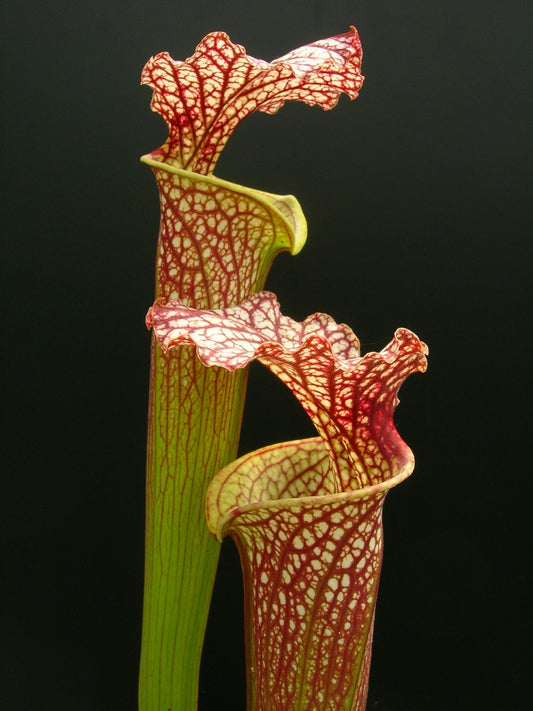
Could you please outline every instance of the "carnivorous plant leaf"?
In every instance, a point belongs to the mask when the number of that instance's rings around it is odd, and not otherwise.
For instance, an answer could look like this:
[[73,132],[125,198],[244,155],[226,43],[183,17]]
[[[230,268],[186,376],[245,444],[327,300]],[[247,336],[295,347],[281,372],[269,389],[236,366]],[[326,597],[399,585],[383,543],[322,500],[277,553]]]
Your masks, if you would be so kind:
[[352,27],[349,32],[308,44],[270,62],[250,57],[241,45],[233,44],[225,32],[213,32],[206,36],[197,47],[194,55],[185,61],[174,61],[165,51],[151,58],[143,70],[141,82],[154,88],[152,108],[163,116],[169,128],[169,136],[165,144],[151,154],[153,160],[204,174],[211,173],[224,144],[238,123],[247,115],[256,110],[273,114],[288,100],[296,100],[330,109],[335,105],[342,91],[354,99],[364,81],[360,73],[362,50],[356,30]]
[[162,348],[169,351],[180,345],[193,345],[202,363],[231,369],[242,368],[253,359],[263,362],[289,386],[310,416],[321,436],[274,445],[245,456],[221,470],[211,482],[206,498],[209,530],[221,540],[228,532],[236,542],[241,556],[245,587],[249,711],[322,710],[363,711],[366,702],[373,622],[382,553],[382,504],[388,490],[411,474],[415,462],[411,451],[399,435],[392,421],[399,387],[410,373],[425,371],[427,347],[408,329],[399,329],[390,344],[380,352],[360,355],[359,341],[347,326],[337,324],[327,315],[315,314],[300,323],[281,315],[275,296],[263,291],[237,307],[215,310],[195,310],[176,302],[156,302],[147,315],[147,324],[153,327]]
[[[342,90],[354,98],[363,80],[359,73],[361,50],[356,31],[305,46],[270,64],[248,56],[221,31],[207,35],[191,58],[177,63],[164,52],[150,59],[142,73],[142,82],[153,89],[152,108],[163,116],[170,130],[166,143],[141,159],[154,171],[160,194],[161,218],[156,260],[156,297],[178,299],[195,308],[221,308],[237,304],[262,288],[272,259],[282,249],[297,254],[306,240],[306,223],[299,204],[293,196],[279,196],[229,183],[211,174],[223,145],[240,120],[255,109],[274,113],[286,100],[299,100],[331,109]],[[247,372],[232,373],[221,369],[206,369],[189,349],[164,353],[153,338],[150,387],[147,484],[145,587],[139,697],[140,711],[196,710],[200,657],[219,548],[205,528],[204,499],[211,476],[236,456]]]
[[281,315],[275,295],[261,291],[237,307],[217,310],[193,310],[176,301],[167,303],[157,301],[147,314],[147,323],[154,328],[157,337],[165,351],[179,344],[194,344],[199,358],[206,365],[219,365],[231,370],[243,367],[255,358],[261,361],[289,386],[308,413],[329,449],[335,468],[339,491],[349,487],[358,488],[382,481],[384,467],[390,466],[391,460],[401,457],[403,444],[394,427],[392,417],[397,402],[396,391],[409,373],[426,369],[427,347],[408,329],[398,329],[391,343],[380,352],[360,356],[358,340],[349,327],[337,324],[326,314],[314,314],[301,323]]

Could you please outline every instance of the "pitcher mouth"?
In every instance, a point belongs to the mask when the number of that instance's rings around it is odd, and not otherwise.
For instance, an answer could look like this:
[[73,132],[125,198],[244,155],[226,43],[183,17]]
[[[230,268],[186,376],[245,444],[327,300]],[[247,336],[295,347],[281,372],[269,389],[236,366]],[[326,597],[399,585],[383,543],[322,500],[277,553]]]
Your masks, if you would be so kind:
[[[219,507],[221,498],[220,493],[223,487],[230,486],[231,479],[239,475],[246,476],[247,471],[255,470],[254,481],[258,482],[261,477],[260,459],[268,460],[268,467],[276,466],[276,457],[271,455],[279,454],[279,463],[283,459],[287,460],[287,449],[306,449],[306,455],[288,467],[292,480],[297,478],[301,467],[301,472],[310,471],[315,467],[322,467],[325,475],[332,463],[323,439],[319,436],[309,438],[292,440],[263,447],[242,456],[218,472],[212,481],[207,494],[207,521],[209,529],[221,542],[227,532],[230,521],[239,515],[256,509],[289,509],[293,507],[315,508],[319,506],[349,500],[354,501],[384,496],[390,490],[410,476],[414,469],[415,462],[413,452],[404,444],[402,450],[405,461],[393,475],[378,483],[355,489],[343,491],[334,491],[332,483],[330,492],[325,484],[317,493],[298,496],[285,496],[261,498],[240,504]],[[259,490],[266,491],[260,485]]]
[[269,210],[273,210],[287,226],[289,234],[293,236],[289,251],[293,256],[299,253],[303,248],[307,239],[307,222],[297,198],[290,194],[284,195],[277,195],[260,189],[244,186],[218,177],[213,174],[204,174],[176,167],[167,163],[153,158],[153,153],[142,155],[140,161],[153,169],[161,170],[168,173],[178,175],[193,181],[201,181],[249,197],[262,204]]

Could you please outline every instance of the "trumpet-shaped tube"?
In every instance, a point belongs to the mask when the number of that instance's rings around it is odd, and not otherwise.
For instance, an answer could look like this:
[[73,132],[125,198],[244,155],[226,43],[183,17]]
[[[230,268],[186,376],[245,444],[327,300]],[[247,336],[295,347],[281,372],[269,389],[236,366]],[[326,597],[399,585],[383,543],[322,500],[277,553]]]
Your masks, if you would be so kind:
[[314,314],[300,324],[282,315],[274,295],[264,292],[231,309],[195,310],[176,301],[155,303],[146,316],[164,350],[172,351],[176,346],[195,345],[200,360],[207,366],[220,365],[230,370],[243,367],[258,358],[289,386],[314,421],[321,437],[271,446],[241,458],[218,473],[207,491],[208,528],[220,539],[229,532],[240,549],[245,582],[247,629],[248,696],[250,711],[364,710],[367,690],[372,628],[382,552],[381,510],[386,492],[411,473],[415,458],[394,427],[393,418],[399,388],[409,373],[425,371],[427,348],[412,332],[399,328],[391,342],[380,352],[360,356],[358,340],[350,329],[324,314]]
[[382,557],[382,507],[386,492],[410,474],[414,464],[412,457],[392,476],[382,483],[353,491],[338,493],[332,492],[331,463],[327,449],[320,437],[274,445],[249,454],[224,468],[214,479],[208,491],[207,506],[209,528],[219,539],[229,533],[239,548],[244,578],[248,699],[249,711],[363,711],[366,703],[374,614]]
[[[271,63],[250,57],[223,32],[211,33],[199,44],[193,56],[181,63],[163,52],[150,59],[142,72],[142,82],[153,88],[152,108],[163,116],[170,132],[164,145],[141,159],[153,169],[160,192],[161,216],[156,266],[156,298],[180,299],[189,306],[203,309],[233,306],[262,288],[273,257],[283,249],[297,254],[306,239],[306,223],[298,203],[292,196],[277,196],[229,183],[211,174],[221,150],[239,121],[255,109],[273,113],[287,100],[298,100],[327,109],[335,105],[341,91],[355,99],[361,84],[361,48],[355,29],[350,32],[302,47]],[[151,367],[148,446],[144,606],[139,697],[140,711],[189,711],[197,707],[197,686],[202,645],[219,548],[205,528],[204,503],[207,487],[213,475],[236,456],[247,372],[230,373],[222,369],[205,369],[190,348],[164,354],[153,338]]]
[[[219,551],[219,547],[205,528],[204,501],[208,484],[216,471],[235,458],[245,393],[247,370],[234,373],[221,369],[206,369],[188,348],[164,354],[154,338],[152,346],[147,475],[145,584],[140,682],[140,711],[157,711],[161,708],[195,708],[202,645]],[[237,302],[262,286],[273,256],[283,249],[296,252],[305,241],[306,223],[295,198],[270,196],[213,178],[174,169],[166,171],[154,166],[160,189],[162,212],[157,270],[159,293],[183,294],[188,303],[205,305]]]

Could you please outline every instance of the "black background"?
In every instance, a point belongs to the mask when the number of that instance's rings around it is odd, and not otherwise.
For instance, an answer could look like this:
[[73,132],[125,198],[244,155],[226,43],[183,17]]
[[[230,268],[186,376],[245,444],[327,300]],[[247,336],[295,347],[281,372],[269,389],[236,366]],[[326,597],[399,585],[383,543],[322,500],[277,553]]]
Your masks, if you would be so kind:
[[[304,43],[358,26],[363,44],[365,84],[355,103],[343,97],[332,112],[289,104],[276,116],[252,115],[234,132],[216,168],[219,177],[299,198],[309,221],[309,241],[300,256],[278,256],[266,286],[278,294],[285,313],[299,319],[318,309],[352,325],[367,351],[383,347],[398,325],[410,327],[430,345],[430,370],[405,384],[396,424],[418,459],[414,476],[388,496],[385,513],[385,556],[377,615],[368,711],[456,711],[524,708],[528,696],[530,495],[529,334],[530,266],[529,215],[531,140],[531,14],[528,2],[408,0],[225,2],[221,0],[168,1],[20,2],[4,5],[3,77],[4,237],[3,241],[5,365],[2,519],[7,526],[3,602],[3,708],[15,711],[124,711],[135,708],[142,600],[144,469],[149,341],[142,319],[152,299],[158,200],[152,174],[137,158],[164,142],[165,123],[149,110],[150,89],[138,85],[144,61],[161,49],[185,59],[206,32],[222,28],[253,55],[270,60]],[[244,709],[240,570],[230,541],[224,544],[201,676],[201,709]],[[286,391],[258,366],[252,368],[241,450],[312,433],[309,423]]]

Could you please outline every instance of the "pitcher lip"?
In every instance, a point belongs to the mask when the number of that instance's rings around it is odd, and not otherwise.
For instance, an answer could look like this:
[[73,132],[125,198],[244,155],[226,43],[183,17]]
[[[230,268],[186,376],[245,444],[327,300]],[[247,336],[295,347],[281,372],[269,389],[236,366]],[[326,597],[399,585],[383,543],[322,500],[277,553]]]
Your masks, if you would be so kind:
[[[281,507],[288,509],[298,506],[315,507],[320,504],[341,502],[345,500],[359,500],[376,496],[393,488],[410,476],[414,469],[415,461],[412,451],[404,445],[408,451],[403,451],[408,457],[397,473],[381,482],[360,488],[326,494],[281,498],[253,502],[232,508],[218,517],[215,530],[210,531],[215,534],[218,540],[222,540],[229,527],[229,521],[251,510],[277,508]],[[215,479],[226,474],[226,476],[244,466],[251,457],[260,457],[269,452],[289,446],[313,445],[326,448],[323,439],[319,436],[308,438],[303,438],[267,445],[242,456],[222,469],[215,477]]]
[[[264,204],[267,209],[276,212],[289,229],[289,234],[293,234],[293,241],[290,252],[293,256],[301,251],[307,240],[307,222],[298,199],[291,194],[279,195],[256,188],[245,186],[220,178],[213,173],[203,174],[175,166],[154,158],[152,153],[140,156],[140,161],[152,168],[156,168],[168,173],[178,175],[194,180],[201,180],[228,190],[248,196]],[[284,201],[294,212],[294,223],[290,222],[285,214],[276,206],[276,201]]]

